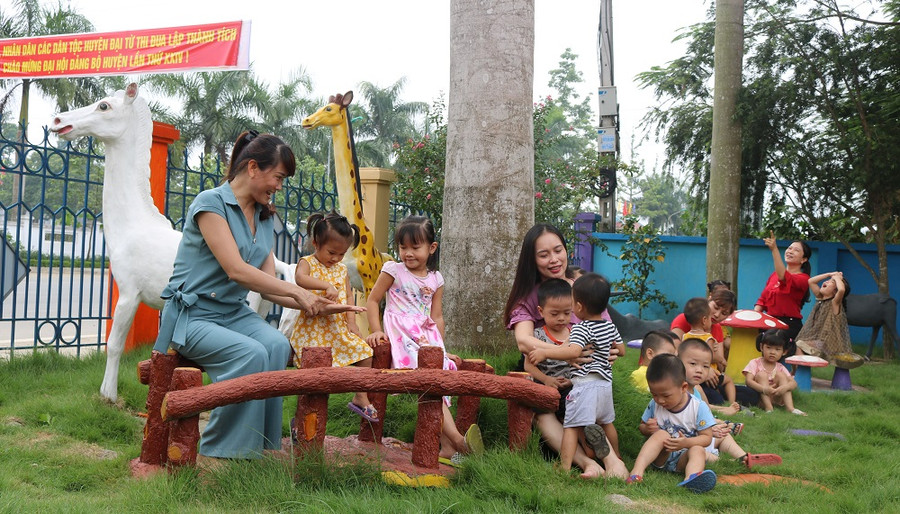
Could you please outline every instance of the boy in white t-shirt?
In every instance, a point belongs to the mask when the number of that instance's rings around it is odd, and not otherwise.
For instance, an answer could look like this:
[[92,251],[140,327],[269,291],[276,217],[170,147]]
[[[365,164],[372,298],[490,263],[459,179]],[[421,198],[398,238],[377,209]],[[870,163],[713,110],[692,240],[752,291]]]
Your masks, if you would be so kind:
[[690,387],[686,379],[685,367],[676,355],[658,355],[648,364],[647,381],[653,398],[642,416],[639,430],[648,438],[640,450],[629,478],[628,483],[642,482],[645,469],[651,464],[657,469],[672,472],[684,472],[685,479],[677,485],[698,493],[710,491],[716,485],[716,475],[713,471],[704,469],[706,461],[706,448],[712,441],[712,428],[715,424],[715,420],[708,406],[694,397],[689,392]]

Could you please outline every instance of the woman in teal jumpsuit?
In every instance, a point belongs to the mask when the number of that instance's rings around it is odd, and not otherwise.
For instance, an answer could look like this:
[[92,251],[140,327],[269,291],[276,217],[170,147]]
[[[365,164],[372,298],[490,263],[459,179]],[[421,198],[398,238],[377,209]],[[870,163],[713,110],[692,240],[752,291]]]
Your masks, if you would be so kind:
[[[333,303],[274,276],[274,227],[269,205],[284,180],[295,173],[295,158],[291,149],[275,136],[244,132],[235,143],[226,180],[221,186],[199,193],[189,208],[171,279],[161,296],[167,301],[162,311],[160,332],[153,350],[164,352],[171,348],[202,366],[214,382],[264,371],[283,370],[287,365],[291,349],[288,340],[247,306],[246,297],[249,290],[257,291],[265,298],[281,305],[315,314],[324,314],[363,309]],[[277,450],[281,448],[282,399],[278,397],[231,405],[215,409],[202,436],[199,452],[202,456],[220,458],[258,458],[264,450]]]

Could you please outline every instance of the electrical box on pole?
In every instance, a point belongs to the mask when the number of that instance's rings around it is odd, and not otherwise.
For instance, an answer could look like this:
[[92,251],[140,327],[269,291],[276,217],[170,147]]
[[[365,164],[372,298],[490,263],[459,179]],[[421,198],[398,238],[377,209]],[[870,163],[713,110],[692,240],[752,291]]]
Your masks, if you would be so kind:
[[601,117],[608,116],[617,116],[618,112],[617,95],[615,86],[602,86],[598,88],[599,114]]

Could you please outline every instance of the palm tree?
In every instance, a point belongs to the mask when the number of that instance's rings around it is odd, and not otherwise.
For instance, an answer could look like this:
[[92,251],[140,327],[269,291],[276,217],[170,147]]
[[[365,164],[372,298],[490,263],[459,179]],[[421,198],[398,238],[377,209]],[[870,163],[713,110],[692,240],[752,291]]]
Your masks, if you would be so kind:
[[400,97],[407,78],[402,77],[390,86],[382,88],[365,80],[358,85],[366,107],[359,107],[356,112],[362,111],[365,120],[357,126],[358,137],[357,150],[361,162],[368,165],[384,167],[390,166],[394,159],[393,145],[416,136],[416,116],[425,113],[428,107],[425,102],[401,102]]
[[312,81],[306,70],[301,67],[290,75],[287,80],[278,84],[271,90],[263,83],[263,87],[266,91],[267,99],[263,104],[260,114],[259,130],[277,135],[289,145],[299,157],[307,155],[313,158],[316,162],[323,163],[327,160],[329,148],[328,132],[323,130],[305,131],[301,126],[301,120],[314,112],[322,105],[323,101],[309,96],[312,90]]
[[256,80],[251,71],[225,71],[221,72],[206,72],[159,76],[153,82],[153,87],[173,96],[180,98],[182,105],[181,113],[175,116],[173,122],[181,130],[181,138],[186,146],[202,145],[204,155],[217,155],[222,162],[227,161],[233,141],[243,130],[258,127],[258,115],[265,110],[267,95],[264,88]]
[[[63,6],[60,2],[55,6],[43,7],[38,0],[13,0],[7,10],[0,8],[0,38],[9,38],[32,37],[59,34],[90,32],[94,30],[93,24],[70,6]],[[8,92],[0,108],[2,113],[6,100],[10,99],[13,90],[21,85],[21,101],[19,117],[20,129],[27,126],[28,120],[30,94],[32,83],[42,95],[53,100],[56,104],[57,110],[62,111],[70,110],[74,107],[88,104],[103,96],[105,87],[110,80],[91,77],[80,77],[76,78],[38,79],[8,79],[1,82]]]
[[[0,84],[6,91],[0,100],[0,117],[5,111],[9,101],[13,98],[16,88],[21,87],[21,98],[16,139],[24,144],[29,120],[29,109],[31,86],[35,86],[41,95],[54,101],[58,111],[66,111],[78,106],[89,104],[102,97],[106,86],[111,83],[111,79],[100,79],[92,77],[79,77],[75,78],[33,79],[28,78],[0,80]],[[45,7],[37,0],[12,0],[7,8],[0,7],[0,38],[11,38],[32,37],[61,34],[90,32],[94,30],[93,24],[85,17],[69,6],[63,6],[60,2],[55,6]],[[21,201],[25,190],[24,158],[19,163],[19,171],[12,173],[12,186],[17,202]]]

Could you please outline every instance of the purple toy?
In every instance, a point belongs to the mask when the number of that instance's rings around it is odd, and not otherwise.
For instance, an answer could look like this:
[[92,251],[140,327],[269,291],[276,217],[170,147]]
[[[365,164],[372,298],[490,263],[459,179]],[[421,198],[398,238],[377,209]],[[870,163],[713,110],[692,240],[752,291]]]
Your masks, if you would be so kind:
[[825,432],[813,430],[799,429],[792,429],[791,432],[792,434],[802,436],[815,436],[832,437],[846,442],[846,438],[842,434],[829,432]]

